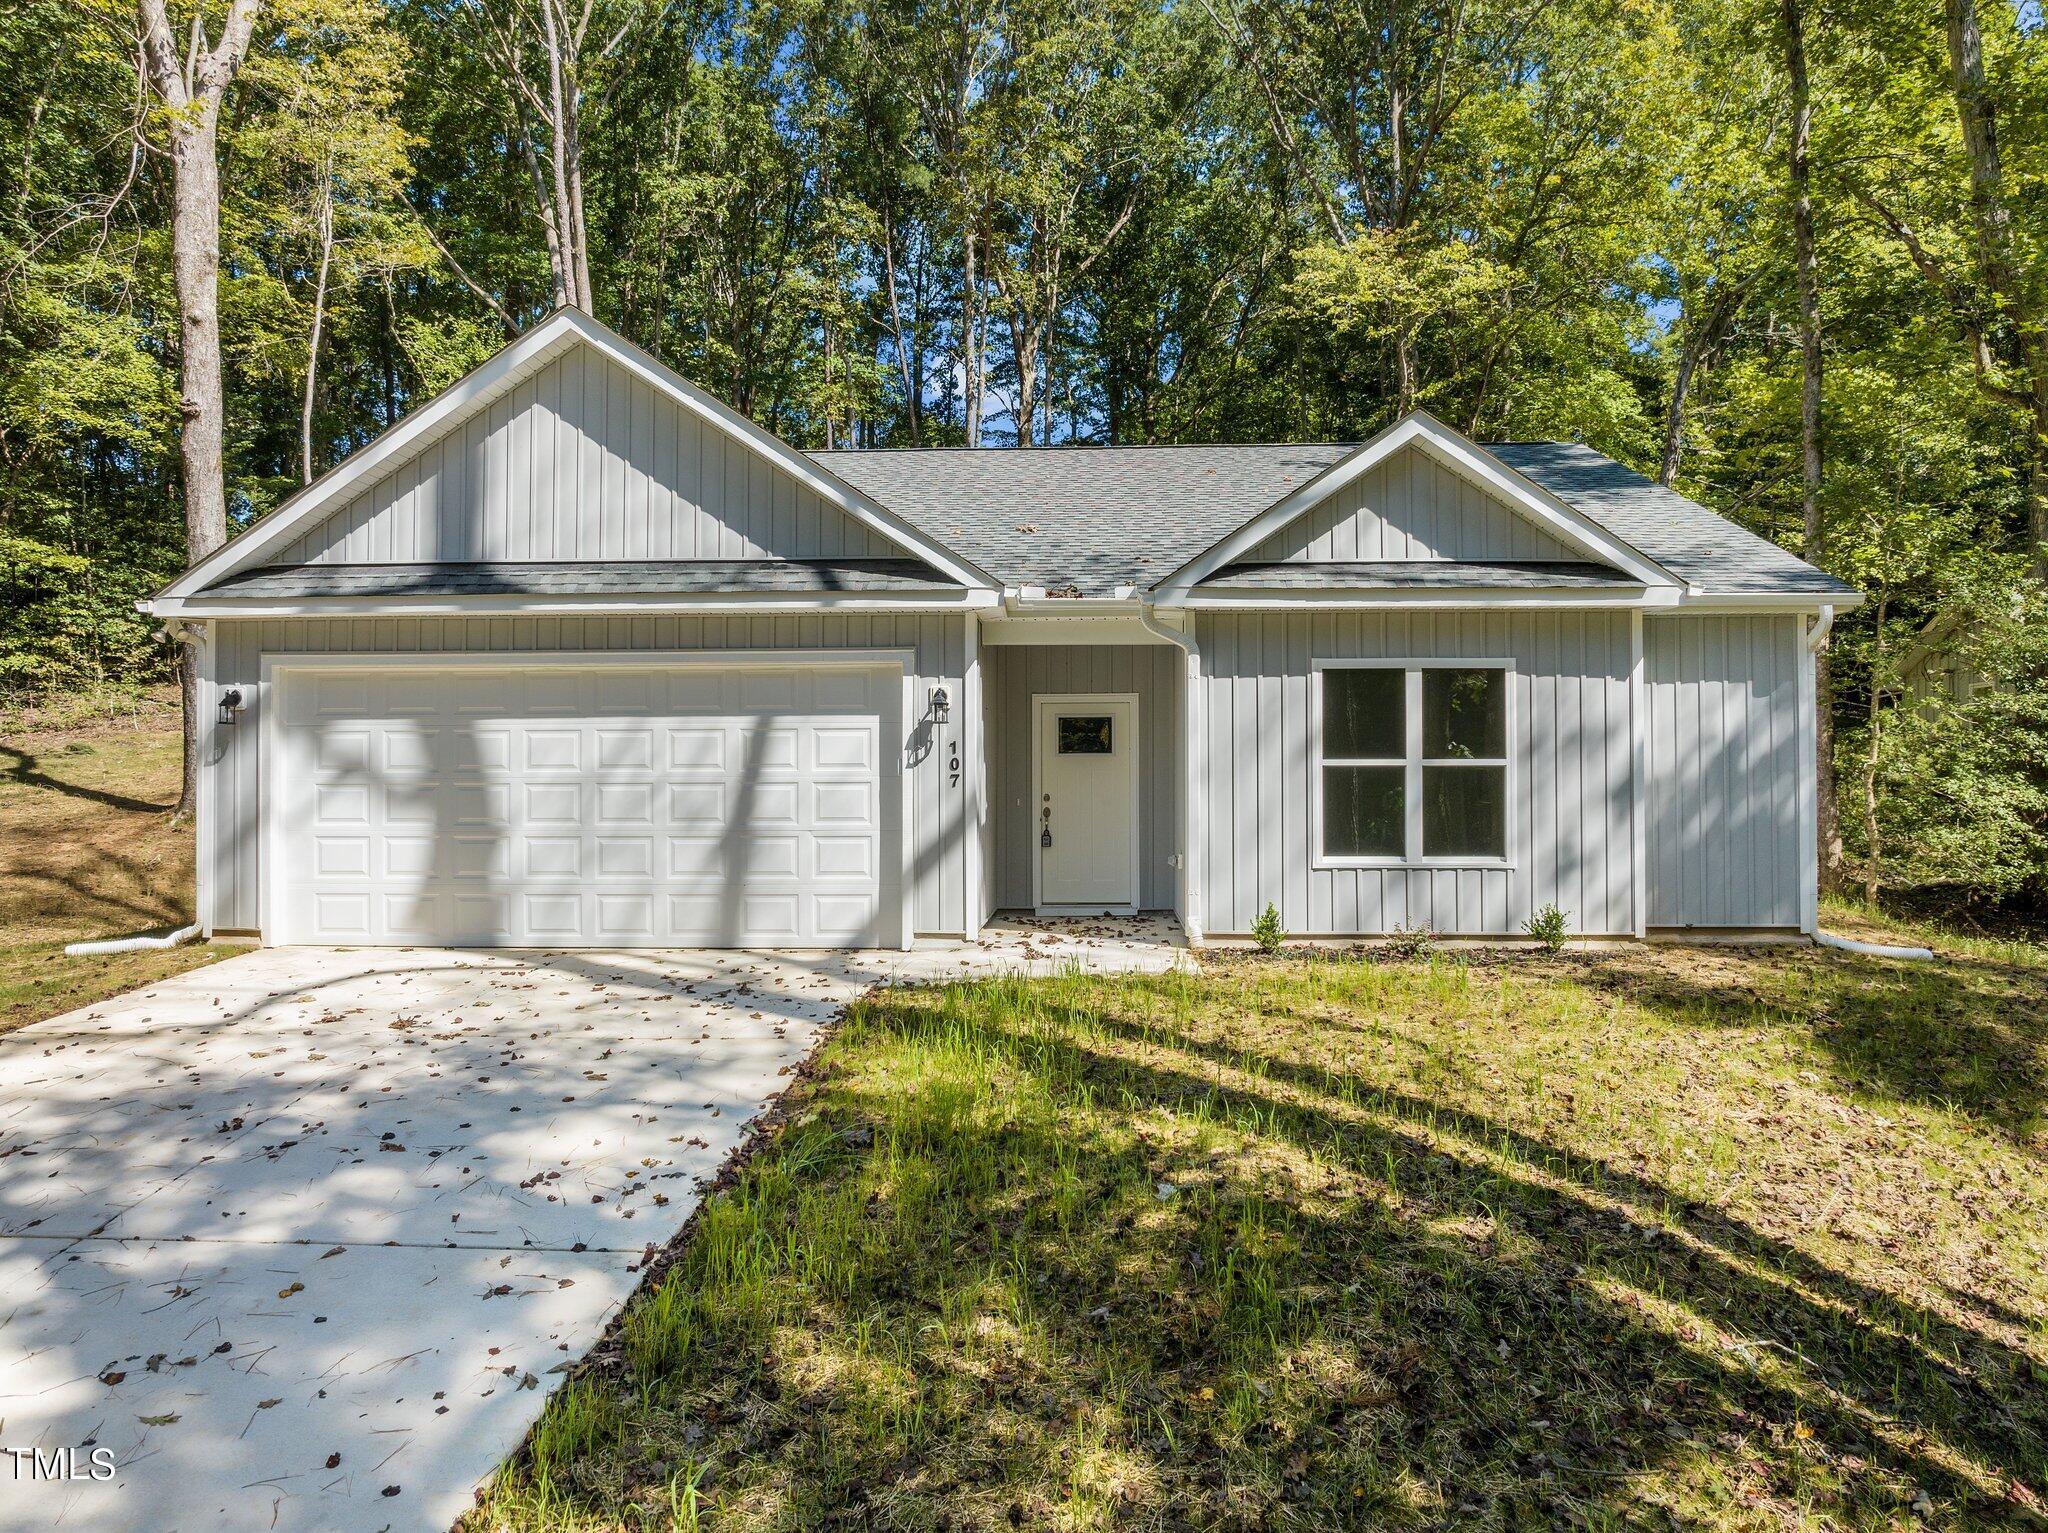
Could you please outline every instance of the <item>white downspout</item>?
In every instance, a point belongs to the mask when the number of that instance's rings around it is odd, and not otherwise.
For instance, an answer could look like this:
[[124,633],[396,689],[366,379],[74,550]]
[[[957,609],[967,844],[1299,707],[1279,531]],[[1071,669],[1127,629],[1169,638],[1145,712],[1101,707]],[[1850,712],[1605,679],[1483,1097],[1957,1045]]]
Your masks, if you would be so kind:
[[1192,634],[1159,623],[1153,603],[1141,596],[1137,608],[1138,621],[1147,632],[1181,650],[1186,658],[1183,674],[1183,746],[1180,841],[1181,872],[1181,921],[1191,946],[1202,945],[1204,928],[1198,876],[1202,852],[1198,843],[1202,818],[1197,799],[1200,728],[1200,653]]

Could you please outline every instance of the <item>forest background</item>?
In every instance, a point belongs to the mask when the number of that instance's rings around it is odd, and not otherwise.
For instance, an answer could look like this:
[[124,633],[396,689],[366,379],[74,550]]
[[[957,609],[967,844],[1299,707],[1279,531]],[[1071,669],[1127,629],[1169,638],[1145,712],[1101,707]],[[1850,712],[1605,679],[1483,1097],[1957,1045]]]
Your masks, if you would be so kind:
[[[131,604],[564,302],[578,304],[796,445],[1049,450],[1062,444],[1362,439],[1417,406],[1478,439],[1577,438],[1677,488],[1868,592],[1834,627],[1823,677],[1837,823],[1823,829],[1830,882],[1953,905],[2036,907],[2048,892],[2048,49],[2038,5],[1983,0],[869,0],[7,0],[0,39],[0,697],[118,699],[175,673],[178,651]],[[1912,694],[1902,678],[1930,654],[1975,680],[1960,696]]]

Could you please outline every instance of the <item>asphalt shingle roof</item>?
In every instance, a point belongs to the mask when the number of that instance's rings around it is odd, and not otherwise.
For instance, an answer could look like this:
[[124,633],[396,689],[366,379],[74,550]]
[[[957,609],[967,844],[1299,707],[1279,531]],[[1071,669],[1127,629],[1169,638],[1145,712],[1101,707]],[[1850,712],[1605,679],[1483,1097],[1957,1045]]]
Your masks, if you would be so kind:
[[1721,516],[1580,443],[1518,442],[1487,445],[1495,457],[1690,583],[1712,591],[1743,594],[1783,592],[1847,595],[1853,588]]
[[811,455],[839,476],[1008,585],[1033,585],[1091,596],[1109,595],[1118,584],[1149,585],[1352,452],[1346,444],[1158,447],[1083,447],[1023,449],[924,449],[822,452]]
[[1468,588],[1513,589],[1606,588],[1641,590],[1642,582],[1607,565],[1587,562],[1551,561],[1474,562],[1470,561],[1408,561],[1358,562],[1243,562],[1230,564],[1202,583],[1204,589],[1283,590],[1356,590],[1410,588]]
[[[1351,454],[1356,444],[1325,444],[840,451],[813,454],[832,472],[1007,585],[1042,586],[1057,594],[1107,595],[1120,585],[1149,586]],[[716,560],[537,563],[269,566],[234,575],[212,589],[216,595],[255,598],[431,595],[558,595],[853,592],[908,593],[952,588],[950,582],[919,559]],[[1517,441],[1486,446],[1501,461],[1683,579],[1712,593],[1846,595],[1852,589],[1760,537],[1581,444]],[[1588,584],[1597,566],[1506,567],[1428,566],[1327,566],[1311,577],[1304,565],[1268,567],[1256,577],[1261,585]],[[1249,588],[1248,567],[1236,566],[1210,583]]]
[[[1120,584],[1147,587],[1352,452],[1357,444],[1314,444],[1008,449],[845,450],[812,454],[830,470],[1005,583],[1104,596]],[[1501,461],[1690,583],[1714,592],[1846,595],[1852,589],[1728,520],[1581,444],[1555,442],[1486,444]]]
[[879,594],[956,590],[960,587],[919,560],[905,558],[790,561],[759,560],[437,563],[363,565],[319,564],[262,567],[231,575],[208,594],[240,598],[293,598],[334,596],[477,595],[583,596],[668,594],[861,592]]

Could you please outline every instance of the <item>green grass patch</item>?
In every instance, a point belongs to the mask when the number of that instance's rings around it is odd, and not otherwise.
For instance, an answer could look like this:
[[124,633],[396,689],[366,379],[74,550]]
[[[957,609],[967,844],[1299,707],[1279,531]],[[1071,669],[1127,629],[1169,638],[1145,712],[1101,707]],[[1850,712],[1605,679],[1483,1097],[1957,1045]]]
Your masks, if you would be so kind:
[[2039,1525],[2048,1425],[2048,1193],[2041,1122],[2048,968],[1980,953],[1920,967],[1796,951],[1654,950],[1594,958],[1243,959],[1191,976],[1002,981],[877,993],[828,1041],[782,1132],[700,1216],[676,1260],[630,1307],[608,1359],[568,1387],[468,1525],[476,1529],[720,1528],[1967,1527]]

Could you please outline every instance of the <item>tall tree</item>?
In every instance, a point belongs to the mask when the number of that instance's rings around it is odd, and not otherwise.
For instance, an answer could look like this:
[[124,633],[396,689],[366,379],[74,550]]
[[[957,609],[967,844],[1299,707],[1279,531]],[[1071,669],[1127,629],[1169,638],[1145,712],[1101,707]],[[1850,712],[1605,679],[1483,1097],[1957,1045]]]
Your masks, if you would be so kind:
[[[1801,364],[1800,425],[1802,551],[1809,562],[1824,564],[1826,556],[1825,523],[1821,512],[1822,460],[1821,450],[1822,358],[1819,276],[1815,246],[1811,167],[1812,108],[1802,0],[1781,0],[1780,17],[1787,78],[1790,124],[1787,153],[1788,188],[1792,219]],[[1816,829],[1822,882],[1832,888],[1841,881],[1843,858],[1833,770],[1818,772]],[[1832,764],[1834,748],[1831,666],[1825,646],[1816,658],[1817,760]]]
[[[224,449],[226,428],[219,304],[221,194],[218,137],[222,104],[246,56],[261,0],[231,0],[216,40],[207,38],[203,13],[194,10],[182,49],[164,0],[138,0],[136,15],[141,75],[163,108],[158,124],[173,167],[171,226],[174,280],[180,319],[180,446],[187,559],[195,564],[226,542],[227,518]],[[181,662],[185,722],[184,765],[178,814],[189,815],[195,806],[198,777],[199,682],[196,656],[188,645]]]
[[511,117],[509,140],[524,165],[548,253],[555,303],[594,311],[585,186],[586,127],[599,102],[590,94],[595,79],[620,53],[649,15],[641,0],[450,0],[450,9],[480,42]]

